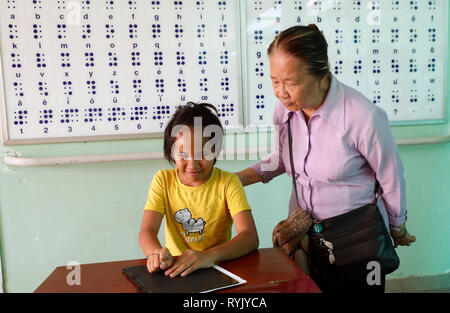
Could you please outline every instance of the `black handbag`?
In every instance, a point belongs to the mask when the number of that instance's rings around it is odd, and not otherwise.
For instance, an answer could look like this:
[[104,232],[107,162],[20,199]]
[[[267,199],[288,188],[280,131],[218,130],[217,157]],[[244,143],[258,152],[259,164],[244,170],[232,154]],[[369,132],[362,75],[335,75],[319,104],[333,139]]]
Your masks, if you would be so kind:
[[[343,279],[348,282],[358,282],[365,281],[368,272],[367,265],[373,261],[378,262],[382,275],[388,274],[396,270],[399,266],[399,258],[394,248],[388,231],[378,207],[373,203],[350,211],[341,215],[315,222],[308,232],[310,239],[309,254],[311,271],[311,275],[319,284],[334,285],[342,284]],[[292,153],[292,139],[290,118],[288,124],[289,148],[294,188],[298,202],[294,165]]]
[[369,262],[374,261],[378,262],[382,274],[385,275],[395,271],[399,266],[399,259],[393,245],[382,216],[376,204],[369,204],[341,215],[320,221],[321,231],[316,233],[317,224],[309,230],[311,254],[323,271],[328,269],[332,270],[333,266],[345,266],[355,264],[362,266],[367,266]]

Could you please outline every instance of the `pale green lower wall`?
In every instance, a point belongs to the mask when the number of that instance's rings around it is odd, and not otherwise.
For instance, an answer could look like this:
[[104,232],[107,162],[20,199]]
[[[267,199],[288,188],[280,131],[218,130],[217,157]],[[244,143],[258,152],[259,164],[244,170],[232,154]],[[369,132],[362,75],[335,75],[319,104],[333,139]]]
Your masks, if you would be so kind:
[[450,221],[450,143],[439,145],[415,146],[401,147],[400,151],[405,165],[405,177],[407,184],[406,192],[407,196],[408,218],[407,226],[418,239],[412,247],[402,247],[398,249],[401,260],[401,267],[390,276],[395,277],[404,277],[410,275],[423,276],[443,273],[450,270],[450,229],[449,225]]
[[[143,208],[151,178],[156,171],[167,166],[167,162],[162,160],[28,168],[10,168],[0,160],[0,242],[5,288],[7,292],[32,292],[57,266],[66,265],[70,261],[87,263],[138,258],[142,257],[137,241]],[[411,232],[418,237],[414,246],[398,248],[402,266],[389,277],[419,276],[439,274],[450,270],[450,229],[448,225],[450,221],[450,144],[428,145],[399,147],[404,162],[407,187],[408,225]],[[290,179],[285,174],[266,185],[260,184],[247,187],[246,192],[253,211],[260,238],[260,247],[271,247],[271,232],[276,223],[286,217],[291,185]],[[44,145],[40,146],[2,147],[4,153],[10,149],[31,156],[75,155],[89,153],[122,153],[130,151],[155,151],[161,149],[160,140],[134,140],[129,141]],[[229,171],[238,171],[251,165],[254,161],[218,161],[217,166]],[[162,232],[159,237],[163,240],[164,236]]]

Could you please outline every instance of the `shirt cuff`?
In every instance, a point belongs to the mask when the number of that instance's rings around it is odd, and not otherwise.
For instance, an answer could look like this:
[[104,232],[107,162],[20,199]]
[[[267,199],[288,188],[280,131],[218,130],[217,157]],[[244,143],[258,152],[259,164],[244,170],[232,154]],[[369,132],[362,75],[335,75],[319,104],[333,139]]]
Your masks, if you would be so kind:
[[276,169],[270,170],[266,170],[266,168],[270,168],[271,163],[270,165],[272,159],[270,157],[266,159],[264,159],[250,166],[255,172],[263,178],[263,183],[267,183],[269,182],[275,177],[284,173],[284,170],[281,170],[279,164],[276,165],[278,165]]
[[393,216],[388,213],[389,223],[389,225],[395,226],[399,226],[403,224],[407,221],[407,215],[405,214],[406,215],[395,217],[397,216]]

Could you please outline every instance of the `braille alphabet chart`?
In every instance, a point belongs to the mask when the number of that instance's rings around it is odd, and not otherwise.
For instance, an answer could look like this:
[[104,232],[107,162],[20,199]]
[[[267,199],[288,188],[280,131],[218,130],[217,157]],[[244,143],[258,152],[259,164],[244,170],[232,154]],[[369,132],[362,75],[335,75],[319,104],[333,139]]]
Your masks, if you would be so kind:
[[267,53],[268,46],[280,31],[294,25],[307,25],[313,23],[323,32],[328,44],[328,54],[331,72],[340,81],[360,91],[374,103],[385,110],[392,124],[412,124],[441,122],[445,117],[444,106],[446,102],[445,87],[445,65],[448,24],[448,1],[432,0],[368,0],[364,1],[348,0],[257,0],[247,1],[246,13],[247,37],[246,45],[247,67],[244,80],[247,100],[247,123],[251,125],[271,125],[273,109],[277,100],[272,92]]
[[327,38],[330,69],[336,78],[359,91],[386,111],[391,122],[402,124],[436,123],[445,119],[445,63],[448,34],[448,1],[438,0],[257,0],[164,0],[0,0],[0,99],[4,144],[20,144],[157,137],[161,135],[167,122],[178,105],[191,101],[213,103],[218,109],[220,118],[225,128],[233,131],[250,130],[255,126],[271,126],[274,105],[277,101],[272,90],[267,48],[281,30],[294,25],[316,24]]
[[161,135],[167,122],[178,105],[191,101],[212,103],[217,107],[223,127],[232,129],[242,124],[241,101],[240,7],[237,1],[138,0],[130,1],[108,0],[0,0],[1,60],[4,95],[3,126],[7,136],[6,144],[51,142],[149,137]]

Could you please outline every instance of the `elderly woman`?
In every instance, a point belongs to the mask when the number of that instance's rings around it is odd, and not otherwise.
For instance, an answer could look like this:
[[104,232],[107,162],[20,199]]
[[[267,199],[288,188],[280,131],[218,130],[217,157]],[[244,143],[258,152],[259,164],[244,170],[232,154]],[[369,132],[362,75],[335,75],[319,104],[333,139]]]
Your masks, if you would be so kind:
[[[278,129],[279,149],[267,158],[258,162],[237,174],[244,186],[258,182],[266,183],[285,172],[292,177],[291,160],[288,142],[289,138],[288,121],[291,128],[292,156],[295,172],[295,183],[290,200],[289,215],[299,206],[309,213],[314,221],[320,221],[346,213],[372,203],[376,203],[394,240],[394,245],[409,245],[416,240],[406,229],[407,214],[402,162],[391,132],[388,119],[384,110],[372,103],[358,91],[340,82],[330,73],[326,40],[315,24],[307,26],[295,26],[285,30],[278,35],[268,48],[270,63],[270,75],[274,92],[279,101],[274,108],[273,123]],[[350,273],[340,270],[334,274],[323,277],[314,277],[323,291],[352,290],[367,290],[384,292],[385,275],[381,278],[381,283],[369,286],[366,280],[366,275],[362,275],[355,281],[347,281]],[[375,192],[377,182],[379,182],[378,199]],[[274,163],[279,165],[274,168],[268,165]]]

